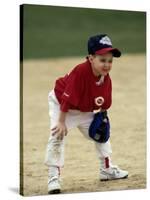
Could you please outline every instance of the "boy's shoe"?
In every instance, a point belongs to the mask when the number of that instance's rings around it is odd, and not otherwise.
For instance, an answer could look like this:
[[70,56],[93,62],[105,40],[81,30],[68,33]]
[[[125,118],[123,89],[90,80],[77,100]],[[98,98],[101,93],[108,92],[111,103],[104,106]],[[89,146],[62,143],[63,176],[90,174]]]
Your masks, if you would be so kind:
[[49,180],[48,185],[48,194],[56,194],[61,193],[61,189],[59,177],[58,176],[54,176]]
[[114,180],[119,179],[123,179],[128,177],[128,171],[122,170],[118,168],[120,167],[116,166],[111,166],[111,167],[104,169],[100,169],[100,179],[101,181]]

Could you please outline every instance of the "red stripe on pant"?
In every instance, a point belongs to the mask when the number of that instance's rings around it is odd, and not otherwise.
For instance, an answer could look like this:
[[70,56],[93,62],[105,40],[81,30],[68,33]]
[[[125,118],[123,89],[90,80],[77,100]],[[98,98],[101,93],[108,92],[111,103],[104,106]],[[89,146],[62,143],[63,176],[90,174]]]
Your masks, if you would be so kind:
[[108,168],[109,168],[109,157],[106,157],[105,160],[105,167]]
[[58,168],[58,174],[60,177],[60,167],[56,167]]

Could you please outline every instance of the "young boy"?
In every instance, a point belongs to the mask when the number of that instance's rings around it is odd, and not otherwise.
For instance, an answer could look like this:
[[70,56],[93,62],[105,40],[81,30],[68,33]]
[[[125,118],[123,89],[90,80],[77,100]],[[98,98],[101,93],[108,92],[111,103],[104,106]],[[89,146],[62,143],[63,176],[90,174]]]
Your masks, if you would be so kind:
[[[103,112],[110,108],[112,100],[112,86],[111,79],[109,75],[109,71],[111,70],[112,66],[113,57],[121,57],[121,52],[117,49],[112,47],[111,39],[105,34],[102,34],[90,37],[88,41],[88,52],[89,54],[86,61],[78,65],[68,74],[58,79],[55,84],[54,90],[50,91],[48,99],[49,103],[49,110],[51,134],[48,141],[47,149],[46,154],[45,163],[48,167],[48,194],[61,193],[60,178],[60,168],[64,166],[64,145],[65,137],[68,131],[74,127],[78,127],[80,131],[86,138],[91,139],[89,136],[89,127],[93,119],[94,115],[93,111],[98,110],[101,112]],[[128,176],[128,172],[120,169],[116,166],[112,165],[110,155],[112,152],[110,143],[109,139],[106,143],[101,143],[94,141],[98,156],[98,158],[100,161],[100,180],[111,180],[125,178]]]

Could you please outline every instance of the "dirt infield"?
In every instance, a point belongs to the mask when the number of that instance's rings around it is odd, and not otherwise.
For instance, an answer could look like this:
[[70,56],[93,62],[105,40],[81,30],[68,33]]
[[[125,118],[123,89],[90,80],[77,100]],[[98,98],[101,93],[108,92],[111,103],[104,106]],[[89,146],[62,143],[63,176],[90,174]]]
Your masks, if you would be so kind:
[[[99,162],[97,158],[95,148],[92,142],[83,137],[77,129],[74,129],[68,133],[66,146],[65,147],[65,166],[62,171],[62,181],[63,179],[62,192],[65,193],[84,192],[103,191],[133,189],[140,189],[146,187],[146,70],[145,55],[125,55],[118,59],[114,59],[113,69],[110,74],[113,82],[113,102],[112,106],[109,110],[109,115],[111,122],[111,141],[113,153],[112,156],[113,163],[119,165],[120,167],[129,171],[129,175],[128,179],[122,180],[103,182],[99,182]],[[47,166],[44,165],[44,160],[46,147],[49,135],[49,127],[48,104],[47,95],[48,97],[48,91],[52,89],[56,78],[62,76],[73,68],[77,64],[85,60],[83,58],[59,58],[61,59],[38,60],[25,61],[23,64],[23,116],[24,145],[23,147],[24,151],[23,156],[24,169],[23,173],[24,177],[24,195],[42,195],[47,194]]]

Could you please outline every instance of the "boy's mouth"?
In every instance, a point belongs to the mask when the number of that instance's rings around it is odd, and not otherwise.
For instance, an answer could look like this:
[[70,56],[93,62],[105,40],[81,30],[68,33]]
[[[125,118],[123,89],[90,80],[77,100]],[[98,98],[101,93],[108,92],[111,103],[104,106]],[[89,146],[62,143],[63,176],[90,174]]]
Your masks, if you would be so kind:
[[110,70],[108,69],[104,69],[103,67],[102,71],[107,72]]

